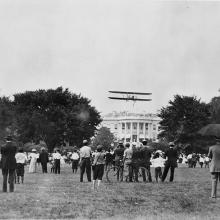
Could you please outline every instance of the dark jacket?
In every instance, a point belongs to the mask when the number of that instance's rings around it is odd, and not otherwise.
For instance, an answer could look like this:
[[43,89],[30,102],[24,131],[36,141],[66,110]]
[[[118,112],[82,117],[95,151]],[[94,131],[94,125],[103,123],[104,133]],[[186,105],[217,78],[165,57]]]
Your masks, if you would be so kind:
[[166,163],[167,163],[172,166],[177,166],[178,153],[176,149],[172,148],[169,148],[165,153],[165,157],[166,157],[168,158]]
[[48,154],[45,150],[44,152],[41,152],[39,156],[39,162],[46,164],[48,162],[49,162]]
[[1,149],[2,159],[1,158],[2,165],[2,169],[16,169],[16,161],[15,156],[17,149],[16,145],[15,144],[11,142],[7,142]]

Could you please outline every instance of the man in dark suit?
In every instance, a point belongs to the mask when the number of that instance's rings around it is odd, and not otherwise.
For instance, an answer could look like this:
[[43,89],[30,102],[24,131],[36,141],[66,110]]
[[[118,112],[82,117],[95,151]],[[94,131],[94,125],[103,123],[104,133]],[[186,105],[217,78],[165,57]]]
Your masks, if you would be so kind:
[[211,160],[210,166],[210,170],[212,181],[212,185],[211,198],[216,198],[217,196],[217,185],[218,179],[220,182],[220,138],[216,138],[216,144],[210,147],[209,150],[208,156]]
[[[151,152],[148,146],[147,147],[148,142],[147,140],[143,140],[142,145],[143,143],[143,146],[141,150],[142,154],[142,158],[143,158],[141,166],[145,167],[147,170],[147,172],[148,182],[152,182],[151,172],[150,168],[151,162],[150,163],[151,156]],[[142,170],[143,181],[146,182],[146,177],[145,170]]]
[[49,161],[48,153],[46,151],[44,147],[43,149],[42,147],[41,152],[39,156],[39,160],[42,166],[42,171],[43,173],[47,173],[47,164]]
[[[3,192],[7,192],[7,181],[8,179],[9,186],[9,190],[10,192],[14,192],[14,178],[16,166],[16,161],[15,156],[17,149],[16,145],[12,142],[12,138],[11,136],[7,136],[6,140],[6,144],[1,148],[2,160],[2,166],[3,184]],[[9,179],[8,177],[9,174]]]
[[162,181],[163,183],[166,178],[167,174],[170,168],[170,182],[172,182],[174,178],[174,171],[177,166],[177,164],[178,154],[176,149],[174,149],[174,143],[172,142],[169,143],[169,148],[165,153],[165,157],[167,157],[167,161],[165,162],[165,166],[164,171],[162,177]]

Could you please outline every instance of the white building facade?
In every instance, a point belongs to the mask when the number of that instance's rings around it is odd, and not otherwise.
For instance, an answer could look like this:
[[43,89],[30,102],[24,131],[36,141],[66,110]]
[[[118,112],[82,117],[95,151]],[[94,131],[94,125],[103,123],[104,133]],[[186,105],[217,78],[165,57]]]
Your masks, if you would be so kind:
[[120,140],[124,142],[141,142],[145,139],[150,139],[153,141],[157,141],[157,137],[159,132],[158,126],[159,127],[160,118],[155,114],[137,113],[119,112],[121,113],[114,112],[104,116],[103,119],[102,126],[107,127],[108,127],[115,136],[117,140]]

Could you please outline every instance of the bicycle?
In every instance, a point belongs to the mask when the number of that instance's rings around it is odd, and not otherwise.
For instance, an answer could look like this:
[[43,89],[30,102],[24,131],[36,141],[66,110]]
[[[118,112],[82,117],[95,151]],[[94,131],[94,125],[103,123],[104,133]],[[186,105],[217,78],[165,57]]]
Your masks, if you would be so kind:
[[[124,172],[124,166],[123,161],[120,161],[120,165],[118,166],[114,166],[108,169],[106,173],[106,178],[109,183],[121,182],[124,181],[128,182],[129,180],[129,174]],[[149,171],[146,167],[140,166],[138,166],[138,173],[137,171],[138,178],[138,182],[143,182],[143,172],[144,172],[148,175],[149,175]],[[133,182],[137,182],[135,176],[135,172],[133,172],[132,179]],[[137,168],[135,166],[131,164],[133,171]]]

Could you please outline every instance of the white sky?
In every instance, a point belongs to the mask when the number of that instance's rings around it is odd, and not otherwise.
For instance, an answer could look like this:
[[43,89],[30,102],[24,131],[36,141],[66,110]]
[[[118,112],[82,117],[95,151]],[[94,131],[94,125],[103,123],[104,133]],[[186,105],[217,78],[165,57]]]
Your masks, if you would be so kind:
[[[163,106],[167,105],[169,100],[176,94],[185,95],[195,95],[203,101],[209,102],[212,97],[219,95],[220,79],[220,2],[162,1],[130,0],[37,0],[0,0],[0,95],[8,95],[29,90],[56,88],[62,86],[75,93],[80,93],[92,100],[92,104],[104,114],[115,110],[144,111],[154,113]],[[152,102],[136,103],[133,109],[133,103],[107,99],[109,90],[152,92]]]

